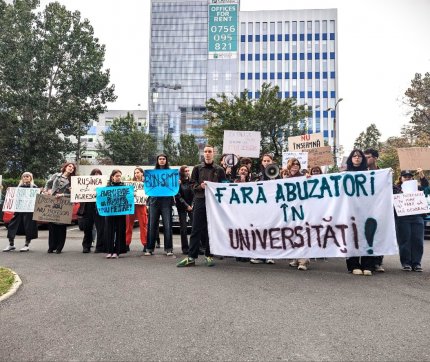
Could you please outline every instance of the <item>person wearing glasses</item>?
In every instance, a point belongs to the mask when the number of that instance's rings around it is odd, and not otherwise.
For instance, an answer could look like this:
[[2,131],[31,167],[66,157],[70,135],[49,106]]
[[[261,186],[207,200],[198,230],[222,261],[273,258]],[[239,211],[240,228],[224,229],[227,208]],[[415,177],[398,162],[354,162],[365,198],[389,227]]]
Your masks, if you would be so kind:
[[[395,212],[397,238],[399,249],[399,253],[402,270],[407,272],[412,271],[419,272],[423,271],[421,264],[424,245],[424,220],[426,214],[398,216]],[[393,187],[393,193],[403,193],[402,186],[404,182],[412,180],[414,177],[413,173],[409,170],[403,170],[396,184]],[[420,184],[417,189],[421,191],[429,186],[429,182],[425,176],[421,168],[417,168],[417,174],[420,180]]]

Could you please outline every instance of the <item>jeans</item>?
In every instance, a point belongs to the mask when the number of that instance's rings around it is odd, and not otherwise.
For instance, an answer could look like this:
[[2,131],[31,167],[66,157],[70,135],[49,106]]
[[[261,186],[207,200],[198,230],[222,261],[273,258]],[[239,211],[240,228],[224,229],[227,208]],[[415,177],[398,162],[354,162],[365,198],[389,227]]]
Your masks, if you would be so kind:
[[151,204],[149,214],[149,237],[147,249],[149,251],[154,251],[157,234],[159,219],[161,214],[163,223],[164,243],[164,248],[166,252],[173,251],[172,232],[172,207],[168,204]]
[[424,218],[418,215],[419,216],[406,216],[397,218],[397,239],[399,248],[400,260],[402,266],[412,266],[410,267],[420,266],[423,253],[424,235]]

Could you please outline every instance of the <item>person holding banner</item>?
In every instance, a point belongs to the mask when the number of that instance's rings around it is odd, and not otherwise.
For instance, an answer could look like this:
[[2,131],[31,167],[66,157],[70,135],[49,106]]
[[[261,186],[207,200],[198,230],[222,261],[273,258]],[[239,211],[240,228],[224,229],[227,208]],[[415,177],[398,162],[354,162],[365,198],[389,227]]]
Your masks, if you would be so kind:
[[[84,223],[84,237],[82,243],[83,253],[90,253],[91,247],[93,240],[93,230],[95,225],[96,233],[96,240],[95,253],[99,253],[103,252],[104,248],[104,227],[105,221],[103,216],[99,215],[98,210],[97,212],[96,202],[81,202],[79,210],[78,215],[82,216]],[[90,176],[103,175],[100,169],[96,168],[91,171]]]
[[[149,238],[147,250],[144,255],[150,256],[153,255],[156,241],[160,215],[162,219],[164,232],[164,248],[166,256],[173,256],[173,246],[172,223],[172,208],[174,201],[174,197],[168,196],[153,196],[148,198],[149,210]],[[168,162],[168,158],[166,154],[158,154],[156,161],[155,169],[170,169]]]
[[[280,177],[279,175],[275,175],[273,178],[267,171],[271,168],[267,169],[268,166],[273,164],[273,156],[269,154],[264,154],[261,159],[260,171],[256,176],[256,178],[252,181],[266,181],[274,179],[279,179]],[[253,258],[249,261],[253,264],[259,264],[263,263],[270,264],[275,264],[275,263],[274,259],[259,259]]]
[[[134,222],[137,218],[139,224],[140,234],[140,240],[143,247],[143,252],[146,252],[147,240],[147,228],[148,224],[147,209],[145,204],[135,204],[135,210],[134,214],[127,215],[126,220],[126,241],[127,249],[129,252],[132,237]],[[144,170],[140,167],[135,167],[133,181],[141,182],[143,186],[144,177]]]
[[[399,249],[400,260],[403,271],[409,271],[422,272],[423,270],[421,264],[423,254],[424,242],[424,222],[425,214],[399,216],[395,212],[396,220],[397,238]],[[403,193],[402,186],[404,182],[409,181],[413,179],[413,173],[408,170],[403,170],[396,184],[393,188],[393,193]],[[420,184],[417,189],[420,191],[429,186],[429,182],[426,178],[421,168],[417,168],[417,173],[420,179]]]
[[180,184],[178,193],[175,197],[175,202],[178,213],[179,218],[181,241],[181,246],[183,255],[188,255],[189,250],[188,235],[188,230],[187,215],[192,223],[193,217],[193,206],[194,194],[191,186],[190,179],[190,170],[188,166],[184,165],[180,167],[179,172]]
[[[75,176],[76,166],[72,163],[66,163],[61,167],[61,172],[53,175],[50,180],[48,180],[44,188],[44,193],[58,198],[65,197],[70,197],[71,185],[71,177]],[[49,224],[49,228],[48,245],[49,243],[48,253],[55,253],[60,254],[65,244],[67,231],[67,225],[54,223],[50,222]]]
[[220,166],[214,163],[214,147],[210,145],[206,145],[204,148],[204,162],[195,166],[192,171],[191,182],[194,192],[194,204],[192,230],[190,238],[190,247],[188,256],[182,260],[177,264],[177,267],[183,267],[194,266],[199,254],[199,246],[201,240],[206,242],[205,250],[206,264],[209,267],[214,266],[213,256],[210,251],[210,246],[208,234],[205,193],[206,181],[215,182],[226,182],[226,177],[224,169]]
[[[23,228],[25,235],[25,245],[20,250],[20,252],[25,252],[29,251],[29,247],[31,240],[38,238],[38,230],[36,221],[33,221],[33,212],[14,212],[14,215],[8,226],[7,237],[9,241],[9,245],[2,251],[7,252],[15,250],[14,240],[20,226]],[[17,187],[26,188],[38,188],[34,183],[32,173],[28,172],[24,172],[21,177],[21,179]]]
[[[354,275],[360,275],[371,276],[375,269],[376,264],[378,260],[375,256],[363,256],[359,257],[352,257],[346,258],[346,263],[348,271]],[[368,170],[366,158],[363,151],[354,148],[351,152],[346,161],[347,171],[351,172],[364,171]]]
[[[300,161],[296,158],[290,158],[287,163],[284,174],[284,178],[302,177],[304,175],[301,170],[301,165]],[[305,271],[308,270],[308,266],[310,262],[310,259],[306,258],[299,258],[301,259],[296,259],[292,260],[289,264],[290,267],[295,267],[299,270]]]
[[[113,215],[111,216],[106,216],[105,219],[106,234],[105,237],[105,248],[107,253],[106,258],[109,259],[118,259],[120,254],[126,253],[126,215]],[[124,183],[121,181],[122,173],[119,169],[114,169],[111,173],[107,186],[113,187],[124,186]]]

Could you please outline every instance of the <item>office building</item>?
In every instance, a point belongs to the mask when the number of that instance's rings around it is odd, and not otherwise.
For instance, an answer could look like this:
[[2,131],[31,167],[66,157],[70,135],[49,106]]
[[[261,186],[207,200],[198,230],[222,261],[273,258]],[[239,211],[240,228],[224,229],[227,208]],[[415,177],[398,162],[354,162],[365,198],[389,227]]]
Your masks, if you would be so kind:
[[333,144],[333,136],[339,133],[333,131],[334,108],[338,97],[337,46],[337,9],[257,11],[240,11],[240,1],[225,0],[151,0],[151,11],[150,74],[149,95],[149,132],[158,138],[160,144],[167,133],[171,133],[177,141],[181,133],[194,134],[200,144],[204,144],[204,129],[207,123],[203,118],[206,100],[222,92],[237,95],[246,88],[251,98],[258,98],[261,85],[265,82],[278,85],[280,98],[295,97],[298,104],[307,105],[312,109],[312,117],[306,120],[308,133],[322,132],[326,140]]

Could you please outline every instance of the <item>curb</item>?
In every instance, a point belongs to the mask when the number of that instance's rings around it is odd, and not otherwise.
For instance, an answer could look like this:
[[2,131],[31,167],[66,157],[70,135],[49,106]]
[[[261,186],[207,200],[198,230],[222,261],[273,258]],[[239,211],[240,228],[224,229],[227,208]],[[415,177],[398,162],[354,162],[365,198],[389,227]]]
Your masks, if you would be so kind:
[[17,292],[17,291],[22,284],[22,282],[18,274],[17,274],[13,271],[10,269],[9,269],[12,273],[14,276],[14,281],[11,287],[8,292],[7,291],[4,295],[0,296],[0,302],[1,302],[7,299]]

